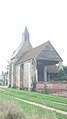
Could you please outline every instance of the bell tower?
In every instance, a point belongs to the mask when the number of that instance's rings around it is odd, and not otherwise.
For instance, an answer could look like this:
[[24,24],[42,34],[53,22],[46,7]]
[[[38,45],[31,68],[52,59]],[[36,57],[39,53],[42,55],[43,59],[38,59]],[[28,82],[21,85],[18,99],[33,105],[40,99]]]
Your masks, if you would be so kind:
[[23,43],[28,40],[29,42],[29,33],[27,29],[27,27],[25,27],[25,29],[22,35],[22,43]]

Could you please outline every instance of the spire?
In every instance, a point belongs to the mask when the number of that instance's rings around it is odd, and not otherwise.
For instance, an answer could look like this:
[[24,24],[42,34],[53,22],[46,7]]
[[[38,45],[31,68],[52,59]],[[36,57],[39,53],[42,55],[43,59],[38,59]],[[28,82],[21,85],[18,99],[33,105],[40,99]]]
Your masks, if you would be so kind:
[[29,33],[26,26],[25,29],[22,35],[22,40],[23,44],[26,40],[29,40]]

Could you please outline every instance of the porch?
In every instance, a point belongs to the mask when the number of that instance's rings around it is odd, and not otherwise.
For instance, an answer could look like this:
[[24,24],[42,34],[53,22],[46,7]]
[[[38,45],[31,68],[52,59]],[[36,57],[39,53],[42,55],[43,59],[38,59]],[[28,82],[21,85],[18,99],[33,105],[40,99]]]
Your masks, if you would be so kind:
[[36,73],[37,77],[36,75],[37,79],[36,80],[37,82],[42,81],[40,82],[48,81],[49,80],[48,71],[47,73],[47,68],[48,66],[52,66],[58,64],[60,62],[56,61],[44,60],[37,60],[36,66],[37,74]]
[[60,62],[56,61],[44,60],[37,60],[36,71],[37,69],[36,78],[36,83],[37,81],[36,86],[36,91],[42,92],[46,91],[46,84],[50,79],[49,75],[48,74],[47,68],[48,66],[52,66],[58,64]]

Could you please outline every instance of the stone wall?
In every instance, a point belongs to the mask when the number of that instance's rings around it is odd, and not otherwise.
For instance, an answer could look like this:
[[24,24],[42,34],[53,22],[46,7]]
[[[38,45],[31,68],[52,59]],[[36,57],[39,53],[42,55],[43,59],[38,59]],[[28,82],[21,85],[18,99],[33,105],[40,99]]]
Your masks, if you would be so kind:
[[16,87],[19,88],[20,88],[20,65],[16,66]]
[[44,92],[45,87],[44,89],[44,83],[42,82],[38,82],[36,85],[36,91],[39,92]]
[[24,67],[23,80],[23,87],[25,88],[29,88],[30,90],[31,86],[31,72],[30,74],[31,70],[31,62],[29,61],[25,62],[24,63]]
[[43,82],[39,83],[37,83],[36,87],[36,91],[41,92],[45,92],[45,89],[47,93],[54,93],[63,91],[67,91],[67,82],[46,82],[46,88]]
[[48,93],[54,93],[63,91],[67,91],[67,82],[59,82],[49,83],[49,81],[46,85],[47,94]]

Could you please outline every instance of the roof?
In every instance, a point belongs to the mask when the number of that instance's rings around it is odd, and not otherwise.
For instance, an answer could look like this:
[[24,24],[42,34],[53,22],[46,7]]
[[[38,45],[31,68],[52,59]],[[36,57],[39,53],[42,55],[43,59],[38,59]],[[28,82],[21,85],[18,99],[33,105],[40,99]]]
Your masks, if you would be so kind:
[[31,45],[30,41],[26,40],[28,41],[26,41],[23,43],[25,44],[21,43],[13,55],[12,58],[13,60],[15,58],[17,60],[26,52],[32,49],[32,45]]
[[27,27],[25,27],[25,29],[22,35],[22,41],[19,46],[13,53],[11,60],[14,59],[15,59],[15,61],[19,59],[25,52],[31,50],[32,49],[32,45],[31,45],[29,37],[29,33],[27,29]]
[[25,29],[22,35],[23,38],[21,39],[25,41],[28,40],[29,40],[29,33],[27,29],[27,27],[25,27]]
[[15,58],[15,57],[19,52],[19,51],[23,45],[22,42],[21,42],[18,48],[14,51],[11,59]]
[[[36,58],[36,59],[52,60],[52,59],[49,58],[51,58],[54,57],[54,59],[53,60],[55,60],[55,61],[62,61],[61,57],[59,55],[51,44],[50,41],[48,41],[44,43],[37,47],[33,48],[33,49],[27,52],[24,53],[22,57],[20,57],[19,61],[17,62],[19,64],[23,62],[31,59]],[[46,51],[50,52],[49,54],[47,54],[47,52]],[[42,56],[39,56],[40,54],[42,54]],[[42,53],[43,50],[45,51]],[[49,49],[49,47],[51,48]],[[56,57],[56,60],[55,60]],[[51,52],[50,51],[51,50]],[[48,56],[48,55],[50,55]],[[53,56],[53,55],[55,55]],[[53,54],[52,54],[53,53]],[[44,56],[44,57],[43,56]]]

